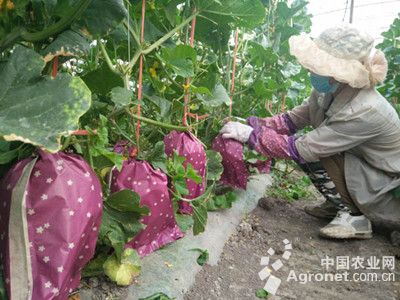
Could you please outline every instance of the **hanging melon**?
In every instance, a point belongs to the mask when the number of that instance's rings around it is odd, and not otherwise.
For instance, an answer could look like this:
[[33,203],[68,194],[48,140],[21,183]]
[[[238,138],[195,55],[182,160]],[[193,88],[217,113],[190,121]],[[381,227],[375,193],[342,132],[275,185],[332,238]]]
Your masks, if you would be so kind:
[[243,144],[233,139],[224,139],[222,135],[218,135],[213,141],[212,145],[212,149],[220,153],[222,157],[222,162],[224,169],[223,173],[220,180],[223,184],[242,189],[246,189],[249,173],[243,157],[243,153],[244,149]]

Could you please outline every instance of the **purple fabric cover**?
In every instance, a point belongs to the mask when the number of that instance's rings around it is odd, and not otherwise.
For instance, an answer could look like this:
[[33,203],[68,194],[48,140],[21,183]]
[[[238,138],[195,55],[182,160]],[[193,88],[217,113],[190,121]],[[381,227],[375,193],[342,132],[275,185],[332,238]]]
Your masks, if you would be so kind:
[[[180,156],[184,156],[186,159],[184,166],[188,163],[191,163],[193,167],[203,179],[202,184],[197,184],[191,180],[187,180],[187,187],[190,194],[184,197],[188,199],[193,199],[199,197],[205,192],[206,182],[206,165],[207,159],[205,150],[202,144],[193,134],[186,132],[181,132],[173,131],[164,138],[165,152],[169,158],[173,155],[173,151],[176,150]],[[182,201],[179,204],[179,211],[183,214],[192,214],[193,210],[189,203]]]
[[249,137],[248,144],[250,148],[254,150],[258,142],[258,140],[262,131],[262,127],[260,126],[253,126],[253,130],[250,135]]
[[278,133],[274,130],[268,127],[264,126],[263,127],[254,127],[254,129],[250,136],[248,143],[251,149],[254,149],[258,152],[270,158],[292,159],[300,163],[305,163],[304,159],[300,155],[295,145],[296,137],[292,136],[283,135]]
[[291,158],[297,162],[303,164],[307,162],[300,156],[300,155],[296,147],[295,143],[297,139],[295,136],[289,136],[288,141],[288,148]]
[[146,225],[146,228],[139,232],[126,246],[136,249],[141,257],[145,256],[165,245],[183,237],[183,234],[176,223],[171,200],[169,194],[167,176],[159,170],[154,170],[148,162],[135,160],[124,161],[121,171],[114,169],[112,173],[111,190],[112,193],[125,189],[130,189],[136,192],[141,198],[140,203],[150,208],[150,215],[142,217],[141,222]]
[[286,126],[287,126],[289,132],[286,134],[292,134],[292,135],[296,133],[298,129],[297,130],[297,126],[294,123],[290,117],[286,112],[282,117],[284,118]]
[[[25,228],[29,240],[30,258],[30,267],[32,271],[32,289],[26,292],[31,293],[31,299],[67,299],[70,292],[79,286],[81,270],[94,254],[102,212],[102,192],[100,183],[96,175],[85,161],[78,155],[63,153],[50,154],[40,151],[39,157],[32,170],[24,193],[26,201],[22,216],[26,216],[27,222],[27,227],[23,227],[23,220],[16,226],[18,230]],[[13,263],[9,260],[16,253],[10,253],[10,245],[18,243],[19,238],[9,234],[9,230],[16,227],[11,225],[10,214],[16,215],[11,211],[11,199],[17,184],[24,173],[28,171],[25,167],[32,162],[33,158],[28,158],[18,163],[5,175],[0,184],[0,251],[5,270],[5,277],[10,300],[18,300],[12,287],[13,281],[17,282],[16,265],[26,259],[21,257],[14,257]],[[17,290],[30,288],[27,286],[20,286]],[[23,199],[14,198],[13,201],[23,201]]]
[[243,144],[233,139],[224,139],[222,135],[218,135],[213,141],[212,145],[212,149],[220,153],[222,157],[222,162],[224,169],[223,173],[220,180],[223,184],[242,189],[246,189],[249,172],[243,158]]
[[254,128],[256,127],[265,126],[270,128],[276,131],[277,133],[286,135],[290,135],[296,133],[297,129],[296,125],[293,122],[290,118],[288,114],[284,113],[284,114],[277,115],[272,117],[264,118],[260,118],[253,116],[252,116],[247,119],[248,125],[249,125]]

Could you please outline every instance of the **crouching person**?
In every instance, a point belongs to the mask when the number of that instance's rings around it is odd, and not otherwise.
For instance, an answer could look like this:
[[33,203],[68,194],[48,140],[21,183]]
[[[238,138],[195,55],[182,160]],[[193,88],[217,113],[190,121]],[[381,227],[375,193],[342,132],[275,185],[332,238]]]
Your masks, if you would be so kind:
[[[232,138],[242,142],[247,142],[251,148],[271,158],[292,159],[300,163],[320,162],[333,182],[342,202],[336,217],[326,226],[320,229],[320,234],[325,237],[344,239],[355,238],[366,239],[372,237],[371,221],[396,228],[400,228],[400,201],[395,190],[400,187],[400,121],[396,112],[387,100],[376,91],[375,85],[383,81],[387,72],[387,62],[383,53],[373,48],[374,40],[368,35],[348,25],[327,29],[315,41],[304,35],[292,37],[289,42],[291,54],[295,56],[302,65],[310,71],[310,79],[314,90],[307,101],[287,113],[270,118],[249,117],[247,125],[236,122],[229,122],[220,130],[224,138]],[[313,130],[299,137],[293,134],[307,126],[311,126]],[[323,210],[332,207],[328,202],[319,207]]]

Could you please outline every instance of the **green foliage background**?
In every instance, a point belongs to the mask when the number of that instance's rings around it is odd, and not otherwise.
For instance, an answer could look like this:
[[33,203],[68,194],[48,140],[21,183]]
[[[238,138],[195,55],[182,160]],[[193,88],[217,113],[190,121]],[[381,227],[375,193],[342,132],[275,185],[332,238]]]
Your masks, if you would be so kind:
[[388,61],[388,65],[389,69],[388,74],[386,80],[383,85],[379,87],[379,91],[394,105],[398,113],[400,113],[400,102],[399,104],[400,96],[400,13],[386,32],[382,33],[384,40],[378,46],[385,54]]

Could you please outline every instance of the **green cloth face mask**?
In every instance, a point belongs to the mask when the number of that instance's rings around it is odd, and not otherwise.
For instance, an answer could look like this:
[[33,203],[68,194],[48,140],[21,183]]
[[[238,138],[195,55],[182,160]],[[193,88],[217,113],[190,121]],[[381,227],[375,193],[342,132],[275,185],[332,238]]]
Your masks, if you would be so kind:
[[330,77],[322,76],[317,74],[311,73],[310,78],[312,86],[319,92],[322,93],[328,93],[333,94],[337,89],[339,85],[339,84],[336,83],[332,84],[330,82]]

